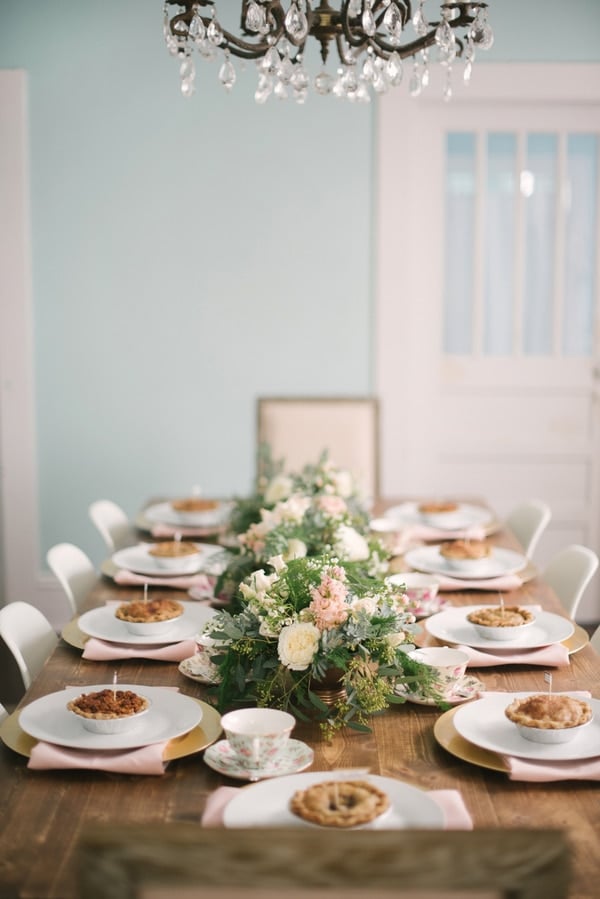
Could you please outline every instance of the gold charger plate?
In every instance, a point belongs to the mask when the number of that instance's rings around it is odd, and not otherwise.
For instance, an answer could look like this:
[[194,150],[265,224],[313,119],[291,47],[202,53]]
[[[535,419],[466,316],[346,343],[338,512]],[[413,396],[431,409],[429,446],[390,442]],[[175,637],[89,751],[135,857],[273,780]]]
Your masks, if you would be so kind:
[[455,728],[453,719],[460,706],[445,712],[436,719],[434,726],[434,735],[439,745],[451,754],[462,760],[478,766],[508,774],[508,768],[500,755],[492,751],[481,748],[463,738]]
[[83,650],[89,637],[90,636],[81,631],[78,625],[78,619],[73,619],[65,625],[61,633],[61,636],[64,641],[75,648]]
[[[216,742],[222,731],[220,714],[211,706],[204,702],[193,697],[189,697],[200,705],[203,713],[200,724],[187,733],[168,741],[163,754],[163,760],[167,762],[199,752]],[[9,748],[22,755],[29,757],[32,749],[38,741],[22,730],[19,725],[19,711],[14,711],[0,726],[0,738]]]

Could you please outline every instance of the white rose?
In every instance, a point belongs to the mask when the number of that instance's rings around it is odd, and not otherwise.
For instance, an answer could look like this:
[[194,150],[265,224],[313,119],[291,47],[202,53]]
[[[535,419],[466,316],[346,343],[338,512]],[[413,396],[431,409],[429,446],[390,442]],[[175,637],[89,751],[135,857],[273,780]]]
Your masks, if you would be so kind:
[[277,573],[266,575],[263,569],[261,569],[254,572],[251,576],[251,584],[257,594],[263,593],[267,592],[278,578]]
[[374,616],[378,610],[378,604],[375,597],[355,597],[350,604],[351,608],[354,612],[365,611],[370,616]]
[[287,498],[291,492],[293,484],[291,478],[285,475],[278,475],[273,478],[268,485],[265,491],[264,500],[267,505],[273,505]]
[[278,655],[282,664],[291,670],[306,670],[311,663],[318,649],[320,633],[317,627],[311,623],[296,622],[285,627],[281,630],[278,641]]
[[368,559],[370,552],[367,540],[353,528],[347,525],[340,525],[337,530],[334,548],[335,552],[342,558],[348,561],[358,561]]
[[268,560],[269,564],[274,568],[277,574],[280,574],[287,566],[282,554],[272,557]]
[[338,495],[342,497],[347,497],[351,496],[354,490],[354,483],[352,475],[349,471],[339,470],[339,471],[331,473],[330,478]]
[[394,648],[406,642],[406,634],[401,631],[391,634],[387,635],[387,642]]
[[290,538],[287,543],[287,547],[283,557],[286,560],[304,558],[307,554],[307,546],[302,540],[295,538]]

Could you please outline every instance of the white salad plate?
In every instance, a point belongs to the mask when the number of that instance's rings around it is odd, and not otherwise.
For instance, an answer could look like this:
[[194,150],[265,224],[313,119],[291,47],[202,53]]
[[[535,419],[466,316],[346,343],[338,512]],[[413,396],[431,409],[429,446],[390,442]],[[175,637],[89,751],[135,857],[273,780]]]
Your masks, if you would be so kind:
[[152,635],[139,635],[131,633],[127,628],[125,622],[115,617],[116,605],[108,605],[95,608],[84,613],[78,618],[78,627],[86,635],[111,642],[124,644],[159,645],[179,642],[183,640],[195,637],[198,631],[202,629],[205,623],[216,614],[216,610],[207,605],[201,605],[193,603],[183,602],[184,610],[183,614],[173,621],[173,626],[167,631]]
[[[160,687],[118,684],[86,685],[67,688],[39,698],[28,705],[19,713],[19,724],[21,729],[36,739],[71,748],[94,750],[122,750],[170,740],[188,732],[198,725],[202,717],[202,708],[194,699],[176,691]],[[152,705],[133,730],[116,734],[100,734],[87,731],[78,717],[67,709],[67,703],[83,693],[97,692],[105,689],[131,690],[149,699]]]
[[183,527],[217,527],[223,524],[228,520],[231,509],[231,503],[221,503],[213,509],[208,509],[204,511],[180,513],[172,507],[171,503],[167,501],[154,504],[143,510],[143,515],[151,522]]
[[311,765],[314,759],[314,751],[302,741],[290,739],[279,755],[269,766],[251,771],[240,765],[237,757],[230,745],[228,740],[221,740],[207,748],[204,754],[204,760],[209,767],[218,772],[232,778],[252,781],[256,781],[289,775],[303,770]]
[[[436,524],[433,530],[448,530],[450,534],[452,531],[479,526],[486,528],[493,523],[494,517],[491,511],[482,507],[469,504],[459,503],[456,511],[447,514],[447,523],[442,525]],[[420,513],[418,508],[419,502],[405,502],[398,505],[391,507],[384,512],[384,518],[393,520],[404,526],[429,524],[427,518]]]
[[591,705],[594,715],[593,720],[567,743],[540,743],[525,739],[520,735],[516,726],[504,715],[504,710],[514,699],[532,695],[531,691],[520,693],[491,693],[456,710],[453,717],[454,727],[462,737],[477,746],[500,754],[541,761],[561,761],[585,759],[600,756],[600,699],[585,699]]
[[212,556],[223,552],[222,547],[211,544],[194,543],[200,555],[186,561],[183,557],[180,565],[167,568],[163,567],[149,552],[152,543],[141,543],[136,545],[119,550],[111,556],[112,563],[118,568],[131,571],[143,575],[165,577],[175,577],[187,574],[192,574],[205,569]]
[[453,685],[452,690],[438,698],[427,697],[417,693],[410,693],[401,686],[395,690],[400,695],[404,695],[408,701],[417,704],[431,706],[436,706],[442,703],[449,705],[457,705],[471,700],[478,696],[485,688],[483,682],[470,675],[465,675]]
[[[341,772],[320,771],[285,776],[266,780],[244,787],[227,805],[224,812],[224,823],[226,827],[318,827],[290,812],[289,803],[294,793],[320,782],[357,779],[357,775],[351,771]],[[391,806],[383,815],[366,825],[362,825],[361,829],[443,828],[444,816],[441,808],[425,791],[391,778],[374,775],[361,775],[358,779],[369,781],[388,794]]]
[[487,607],[483,605],[475,606],[454,607],[430,617],[424,621],[424,626],[431,635],[442,642],[465,645],[478,649],[508,652],[543,647],[564,641],[574,633],[574,624],[569,620],[554,613],[539,610],[534,612],[535,621],[523,628],[522,634],[514,639],[498,641],[482,637],[473,625],[467,619],[467,615],[476,609]]
[[527,558],[521,553],[500,547],[491,547],[491,555],[486,559],[481,559],[475,572],[458,571],[440,554],[440,545],[423,546],[410,550],[404,556],[405,563],[412,568],[429,573],[447,576],[460,580],[480,580],[498,577],[516,573],[525,568],[527,564]]

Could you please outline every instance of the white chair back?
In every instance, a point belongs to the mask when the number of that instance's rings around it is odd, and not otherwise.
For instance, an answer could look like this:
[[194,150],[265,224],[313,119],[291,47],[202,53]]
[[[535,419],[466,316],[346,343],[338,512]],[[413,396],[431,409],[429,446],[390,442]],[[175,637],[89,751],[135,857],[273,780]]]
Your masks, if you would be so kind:
[[590,639],[590,645],[594,648],[596,652],[600,654],[600,624],[594,631]]
[[521,545],[527,558],[531,558],[543,533],[551,519],[551,511],[548,505],[542,501],[533,499],[522,503],[513,510],[507,518],[505,524],[513,533]]
[[135,544],[137,540],[133,529],[125,512],[115,503],[109,500],[99,500],[92,503],[89,507],[89,514],[90,518],[100,533],[110,553]]
[[93,564],[87,555],[78,547],[69,543],[61,543],[53,546],[48,552],[46,557],[48,565],[60,584],[70,605],[71,610],[74,615],[80,611],[87,596],[97,580],[97,574]]
[[599,561],[595,552],[585,546],[574,544],[564,549],[551,559],[543,573],[543,578],[553,589],[561,601],[570,618],[574,619],[581,599],[585,589],[598,567]]
[[43,613],[30,604],[16,600],[0,609],[0,635],[15,659],[21,675],[25,689],[28,689],[32,682],[43,666],[46,660],[58,643],[57,635]]
[[373,397],[351,398],[306,398],[286,397],[274,398],[262,397],[257,401],[257,438],[258,448],[268,443],[273,460],[284,460],[286,471],[298,471],[307,463],[316,463],[323,452],[327,451],[330,459],[336,466],[349,471],[354,475],[365,498],[374,501],[379,497],[379,409],[377,400]]

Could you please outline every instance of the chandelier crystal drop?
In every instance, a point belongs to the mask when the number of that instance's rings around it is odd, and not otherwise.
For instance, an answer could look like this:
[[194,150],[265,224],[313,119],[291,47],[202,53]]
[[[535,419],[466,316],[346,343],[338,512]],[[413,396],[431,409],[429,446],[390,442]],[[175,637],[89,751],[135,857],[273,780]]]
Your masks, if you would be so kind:
[[[429,64],[437,61],[445,70],[443,97],[448,100],[452,95],[453,68],[458,60],[463,63],[462,80],[467,85],[471,78],[476,51],[490,49],[494,39],[488,20],[488,4],[479,0],[343,0],[233,0],[164,0],[163,32],[169,52],[179,60],[182,96],[192,97],[196,86],[193,54],[195,50],[204,61],[218,61],[218,78],[226,91],[231,91],[237,80],[237,73],[233,58],[256,62],[258,73],[255,101],[261,105],[272,97],[304,103],[310,90],[316,93],[363,103],[403,82],[403,59],[412,62],[412,74],[408,81],[408,93],[417,97],[429,83]],[[306,61],[316,49],[321,59],[313,74]],[[236,17],[233,26],[225,17],[232,14]]]

